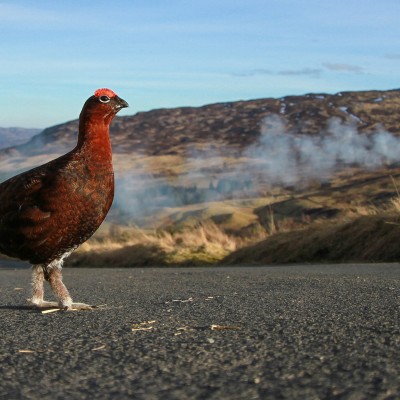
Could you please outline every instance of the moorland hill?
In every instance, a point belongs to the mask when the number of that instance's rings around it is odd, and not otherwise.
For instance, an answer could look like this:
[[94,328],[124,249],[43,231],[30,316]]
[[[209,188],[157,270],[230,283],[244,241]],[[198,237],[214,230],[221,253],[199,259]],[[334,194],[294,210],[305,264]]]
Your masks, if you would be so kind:
[[[224,260],[229,263],[262,262],[283,262],[333,260],[352,260],[362,254],[364,247],[373,248],[369,241],[387,248],[386,232],[392,243],[400,232],[397,228],[397,214],[392,212],[399,197],[400,177],[400,90],[385,91],[344,92],[335,94],[312,94],[212,104],[201,107],[187,107],[154,110],[116,118],[111,127],[111,134],[117,183],[114,205],[106,222],[98,234],[70,260],[79,266],[92,263],[108,265],[111,259],[115,265],[183,264],[212,263]],[[26,143],[0,151],[0,172],[4,178],[50,159],[73,148],[76,143],[78,120],[45,129]],[[341,243],[352,243],[346,236],[346,231],[355,240],[357,231],[358,252],[344,251]],[[374,254],[366,253],[365,259],[384,261],[389,258],[379,249]],[[395,250],[390,250],[390,261],[400,256]],[[380,241],[372,235],[379,224]],[[311,249],[297,256],[298,249]],[[333,242],[337,251],[332,251]]]

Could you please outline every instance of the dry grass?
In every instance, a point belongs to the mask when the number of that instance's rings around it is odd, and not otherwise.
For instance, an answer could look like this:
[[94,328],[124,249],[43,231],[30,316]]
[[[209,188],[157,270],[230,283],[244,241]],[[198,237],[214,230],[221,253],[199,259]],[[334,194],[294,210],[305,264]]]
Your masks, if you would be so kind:
[[227,256],[222,262],[228,264],[260,264],[283,263],[314,262],[394,262],[400,261],[400,195],[393,180],[397,195],[393,197],[382,208],[372,205],[361,205],[347,209],[340,217],[328,220],[324,219],[316,219],[307,226],[301,226],[271,235],[266,239],[255,244],[241,248]]
[[80,249],[72,255],[68,262],[71,266],[104,267],[108,266],[117,267],[125,267],[142,265],[199,265],[216,263],[224,258],[238,247],[239,240],[225,233],[216,225],[210,221],[200,223],[195,227],[188,228],[173,232],[165,230],[146,232],[137,228],[123,228],[116,226],[110,226],[108,235],[105,230],[91,240],[82,245]]
[[[354,201],[354,196],[348,201],[344,198],[355,188],[351,186],[341,191],[342,197],[321,191],[292,196],[269,198],[238,200],[198,204],[178,208],[164,209],[157,217],[160,226],[155,229],[122,226],[113,224],[105,224],[97,234],[72,255],[67,262],[74,266],[123,267],[165,265],[205,265],[223,263],[234,264],[339,261],[392,261],[400,259],[400,252],[397,244],[400,238],[400,196],[396,190],[397,195],[387,199],[381,206],[367,202]],[[375,183],[367,187],[361,186],[358,191],[372,193],[381,187]]]
[[228,264],[269,263],[325,262],[349,262],[354,261],[361,262],[385,262],[398,261],[400,257],[400,222],[398,216],[388,214],[376,216],[362,216],[350,222],[322,225],[316,225],[304,230],[281,233],[273,236],[255,245],[241,249],[225,258],[223,262]]

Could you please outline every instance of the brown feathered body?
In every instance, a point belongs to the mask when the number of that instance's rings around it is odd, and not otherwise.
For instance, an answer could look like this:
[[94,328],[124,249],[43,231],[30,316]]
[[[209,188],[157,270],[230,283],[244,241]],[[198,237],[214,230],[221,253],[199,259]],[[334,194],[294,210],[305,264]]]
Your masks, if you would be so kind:
[[0,252],[12,257],[16,257],[34,264],[42,264],[47,280],[47,266],[59,261],[59,269],[63,258],[93,235],[106,216],[112,204],[114,193],[114,176],[112,162],[112,153],[109,135],[109,126],[116,113],[128,104],[106,88],[105,92],[96,91],[97,95],[89,98],[85,104],[80,115],[78,143],[72,151],[54,160],[11,178],[0,185]]
[[0,185],[0,251],[5,254],[25,260],[33,264],[49,263],[54,260],[73,250],[89,238],[97,229],[104,219],[112,203],[114,191],[114,181],[111,157],[105,154],[101,157],[101,163],[94,162],[91,152],[86,149],[78,149],[46,164],[12,178]]

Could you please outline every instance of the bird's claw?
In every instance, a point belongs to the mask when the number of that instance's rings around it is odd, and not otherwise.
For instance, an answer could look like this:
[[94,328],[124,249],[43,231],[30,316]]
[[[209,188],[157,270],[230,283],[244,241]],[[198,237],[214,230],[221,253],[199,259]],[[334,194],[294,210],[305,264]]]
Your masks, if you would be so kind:
[[83,303],[72,303],[71,305],[63,309],[66,310],[91,310],[97,308],[97,306],[87,304]]
[[68,311],[69,310],[91,310],[97,307],[88,304],[82,303],[74,303],[70,297],[64,299],[60,299],[59,306],[60,309]]
[[32,299],[27,299],[29,304],[34,307],[40,309],[50,309],[54,308],[67,311],[76,310],[91,310],[97,308],[97,306],[87,304],[83,303],[78,303],[66,302],[66,304],[61,303],[42,300],[33,299],[31,298]]
[[33,299],[35,298],[29,298],[31,299],[27,299],[28,303],[32,306],[36,308],[59,308],[59,304],[57,302],[53,302],[41,300]]

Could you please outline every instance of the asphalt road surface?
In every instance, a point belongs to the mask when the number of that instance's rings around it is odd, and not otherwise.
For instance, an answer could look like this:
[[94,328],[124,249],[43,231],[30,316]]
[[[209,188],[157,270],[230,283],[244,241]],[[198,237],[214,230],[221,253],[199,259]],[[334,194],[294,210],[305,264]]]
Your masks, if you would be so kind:
[[92,311],[74,311],[43,314],[26,306],[25,299],[29,296],[30,269],[19,264],[0,264],[0,399],[8,399],[378,399],[400,399],[400,264],[259,267],[112,269],[64,269],[64,279],[75,300],[106,306]]

